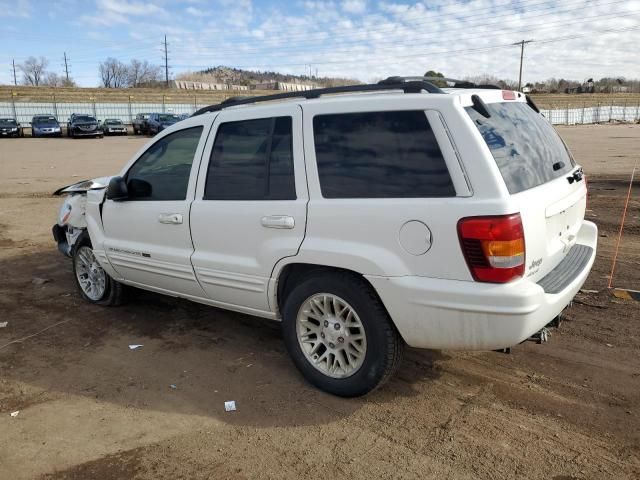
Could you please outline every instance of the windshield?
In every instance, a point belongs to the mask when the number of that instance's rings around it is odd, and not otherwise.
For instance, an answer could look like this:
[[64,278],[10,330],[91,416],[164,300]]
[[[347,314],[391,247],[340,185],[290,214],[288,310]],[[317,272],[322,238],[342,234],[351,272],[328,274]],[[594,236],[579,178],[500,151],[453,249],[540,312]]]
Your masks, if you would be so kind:
[[96,120],[94,117],[88,116],[81,116],[83,115],[75,117],[74,121],[79,122],[96,122]]
[[543,116],[537,113],[524,102],[507,102],[505,103],[491,103],[486,105],[491,118],[486,118],[471,107],[464,108],[482,135],[498,166],[509,192],[514,194],[544,184],[571,171],[575,164],[562,140],[553,127]]
[[17,126],[17,122],[15,120],[11,119],[0,119],[0,125],[5,126]]
[[120,125],[123,123],[119,120],[115,119],[107,119],[106,121],[105,119],[105,124],[110,125]]
[[32,124],[42,124],[57,123],[57,122],[56,118],[52,116],[47,116],[49,117],[34,117],[32,121]]
[[179,120],[179,117],[176,115],[167,114],[163,114],[158,116],[158,121],[163,122],[169,122],[174,121],[174,122]]

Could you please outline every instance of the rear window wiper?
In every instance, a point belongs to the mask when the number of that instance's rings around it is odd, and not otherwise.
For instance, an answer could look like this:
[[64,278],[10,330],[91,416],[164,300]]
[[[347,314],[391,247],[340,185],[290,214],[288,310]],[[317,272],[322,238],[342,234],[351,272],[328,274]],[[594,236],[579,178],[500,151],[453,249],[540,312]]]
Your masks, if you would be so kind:
[[472,104],[472,108],[480,114],[486,118],[490,118],[491,114],[489,113],[488,108],[485,102],[476,94],[471,96]]
[[531,108],[537,113],[540,113],[540,111],[538,107],[529,95],[525,95],[527,105]]

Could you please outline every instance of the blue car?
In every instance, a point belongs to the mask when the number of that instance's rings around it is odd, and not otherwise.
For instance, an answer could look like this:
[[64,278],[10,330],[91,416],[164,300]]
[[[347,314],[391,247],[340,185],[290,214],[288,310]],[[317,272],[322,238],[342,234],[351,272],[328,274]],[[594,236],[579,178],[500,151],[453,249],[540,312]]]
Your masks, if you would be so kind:
[[181,120],[179,116],[174,114],[162,113],[151,113],[149,117],[146,122],[146,129],[148,134],[154,135],[158,133],[168,127]]
[[52,136],[61,137],[62,135],[60,126],[55,116],[51,115],[39,115],[33,117],[31,122],[32,132],[32,137],[37,137]]

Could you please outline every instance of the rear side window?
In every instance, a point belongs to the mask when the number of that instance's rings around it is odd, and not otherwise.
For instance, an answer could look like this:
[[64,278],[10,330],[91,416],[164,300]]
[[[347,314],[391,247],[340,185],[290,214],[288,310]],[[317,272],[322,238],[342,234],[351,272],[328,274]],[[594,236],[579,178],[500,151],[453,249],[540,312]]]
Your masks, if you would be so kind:
[[291,200],[296,198],[294,175],[292,141],[292,117],[275,117],[222,123],[218,129],[208,169],[204,200]]
[[341,114],[319,115],[313,119],[316,155],[322,195],[326,198],[406,198],[455,196],[455,191],[446,164],[424,111],[390,111]]
[[523,102],[487,103],[487,108],[491,118],[485,118],[469,106],[465,109],[482,135],[498,166],[509,192],[513,194],[544,184],[571,171],[575,165],[560,137],[550,123]]

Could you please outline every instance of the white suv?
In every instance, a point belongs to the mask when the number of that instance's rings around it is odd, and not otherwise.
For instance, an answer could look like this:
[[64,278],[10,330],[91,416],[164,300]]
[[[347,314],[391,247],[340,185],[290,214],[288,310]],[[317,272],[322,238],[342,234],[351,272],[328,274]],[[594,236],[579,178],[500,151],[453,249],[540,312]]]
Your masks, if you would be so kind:
[[559,136],[528,98],[518,92],[481,88],[439,89],[427,81],[393,78],[379,84],[291,93],[231,101],[205,109],[163,131],[135,155],[116,177],[88,181],[57,191],[68,194],[53,232],[61,251],[70,256],[81,295],[90,302],[108,305],[120,302],[124,284],[240,312],[282,321],[284,340],[294,363],[311,383],[336,395],[355,396],[367,393],[385,381],[399,364],[403,347],[478,350],[504,349],[524,341],[559,315],[585,281],[596,255],[597,227],[584,219],[587,189],[581,171]]

